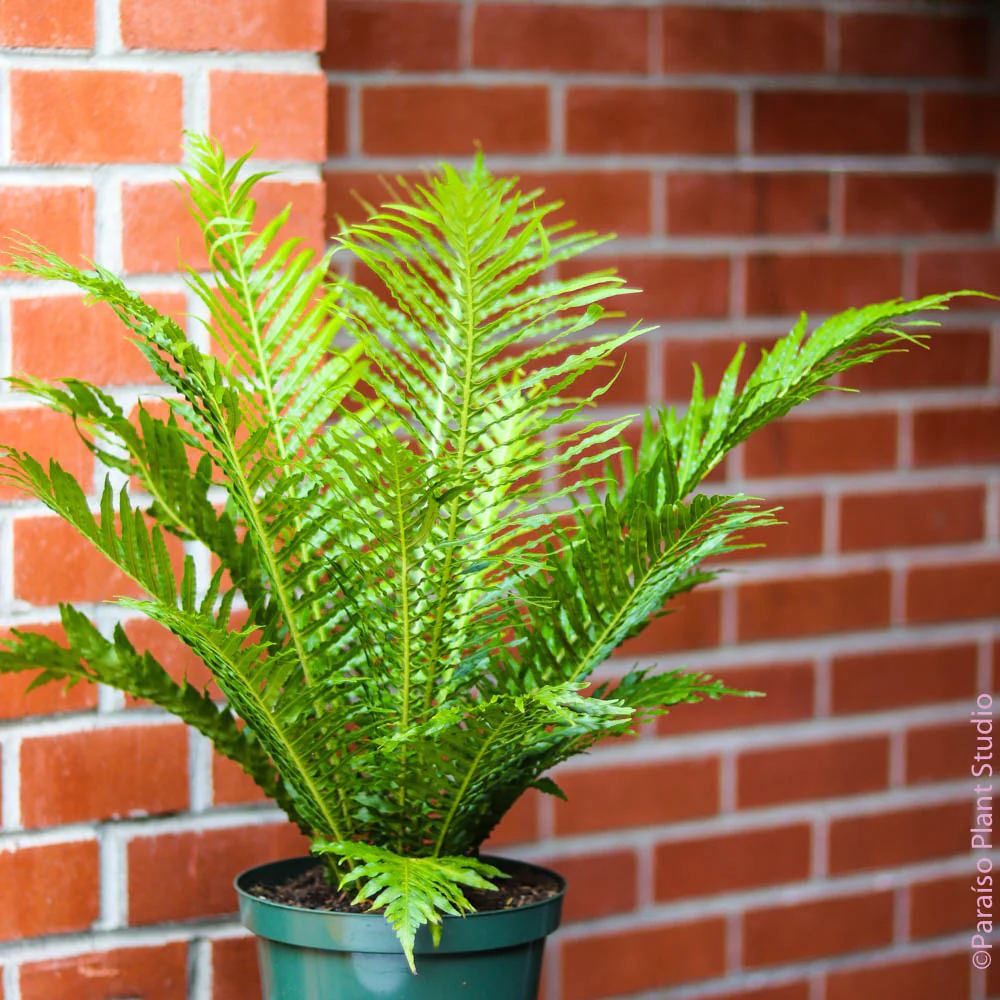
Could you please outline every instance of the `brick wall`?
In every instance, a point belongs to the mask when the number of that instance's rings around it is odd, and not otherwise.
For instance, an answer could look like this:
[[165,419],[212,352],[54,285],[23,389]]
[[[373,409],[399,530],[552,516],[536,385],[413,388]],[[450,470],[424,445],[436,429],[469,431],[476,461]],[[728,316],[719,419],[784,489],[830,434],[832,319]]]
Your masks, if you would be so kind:
[[[714,377],[741,338],[764,346],[804,308],[818,314],[861,301],[967,285],[1000,291],[996,190],[1000,164],[1000,44],[992,4],[937,0],[540,4],[331,0],[320,75],[321,5],[311,0],[219,0],[207,19],[193,0],[97,0],[8,0],[0,23],[0,228],[28,231],[70,255],[93,253],[178,314],[193,308],[175,275],[177,256],[197,253],[171,185],[183,127],[210,128],[235,150],[256,141],[259,157],[286,169],[268,197],[296,201],[302,236],[322,238],[324,162],[327,219],[356,213],[351,190],[378,199],[377,174],[413,173],[441,157],[466,158],[478,139],[495,169],[547,184],[585,225],[616,230],[615,261],[646,293],[629,304],[661,329],[631,351],[610,403],[621,413],[655,400],[683,401],[695,359]],[[971,976],[965,945],[972,914],[966,828],[971,814],[969,713],[976,691],[998,689],[1000,645],[1000,310],[972,309],[950,319],[932,351],[889,360],[853,378],[863,397],[828,396],[760,436],[726,466],[730,482],[785,505],[790,525],[771,530],[769,546],[632,643],[610,670],[641,660],[710,669],[769,698],[681,708],[631,745],[605,747],[561,772],[570,803],[530,798],[517,806],[496,839],[503,850],[556,864],[573,882],[566,922],[547,960],[545,1000],[586,1000],[619,996],[762,1000],[1000,997],[1000,983]],[[236,1000],[254,996],[251,950],[231,918],[230,876],[241,866],[300,849],[294,833],[199,740],[146,707],[78,688],[65,696],[0,679],[1,843],[0,959],[4,1000]],[[132,399],[143,368],[106,316],[23,281],[0,288],[0,368],[47,374],[83,374]],[[56,599],[97,602],[120,582],[36,508],[18,503],[0,513],[0,623],[50,623]],[[0,438],[51,451],[81,476],[93,474],[86,455],[54,420],[0,395]],[[198,669],[145,624],[129,628],[179,670]]]

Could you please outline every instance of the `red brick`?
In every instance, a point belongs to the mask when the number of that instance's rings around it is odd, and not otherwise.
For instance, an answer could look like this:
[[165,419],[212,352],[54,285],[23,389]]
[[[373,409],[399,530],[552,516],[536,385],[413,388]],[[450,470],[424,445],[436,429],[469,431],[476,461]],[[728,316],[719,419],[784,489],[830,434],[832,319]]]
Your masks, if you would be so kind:
[[569,923],[591,920],[617,913],[629,912],[637,906],[637,861],[634,853],[628,849],[581,856],[547,857],[538,862],[557,872],[566,880],[568,887],[563,910],[563,921]]
[[753,115],[754,126],[753,147],[756,153],[814,154],[853,154],[904,153],[908,145],[908,104],[906,95],[900,93],[806,90],[802,91],[761,91],[754,94]]
[[[25,451],[47,467],[50,459],[54,459],[81,483],[84,490],[89,491],[93,475],[94,459],[76,433],[69,418],[62,414],[38,407],[0,410],[0,444]],[[0,499],[25,499],[28,494],[13,484],[3,481],[0,484]]]
[[736,562],[820,554],[823,544],[823,497],[819,495],[769,495],[758,504],[765,509],[780,508],[776,515],[781,523],[743,533],[743,539],[746,543],[765,547],[740,550],[706,561],[710,565],[729,565]]
[[565,202],[565,207],[552,214],[552,220],[572,219],[581,228],[624,235],[648,234],[651,225],[650,176],[641,171],[583,171],[560,173],[543,173],[531,171],[520,173],[520,186],[523,191],[538,187],[545,188],[545,196],[538,201],[557,200]]
[[[10,719],[38,715],[48,715],[76,711],[83,711],[94,708],[97,702],[97,688],[91,685],[82,683],[68,689],[61,683],[47,683],[28,692],[27,688],[38,675],[37,671],[0,676],[0,719]],[[25,631],[42,631],[38,626],[25,626]]]
[[843,73],[892,76],[984,76],[988,72],[990,51],[990,25],[986,18],[918,16],[907,14],[848,14],[839,19],[840,69]]
[[662,348],[663,363],[662,374],[664,395],[666,399],[686,402],[690,398],[693,382],[693,365],[697,364],[701,370],[705,392],[710,393],[715,391],[727,367],[742,343],[746,346],[738,384],[741,388],[761,357],[761,349],[771,349],[776,338],[744,341],[733,338],[720,339],[699,337],[689,339],[678,336],[665,339]]
[[695,706],[677,705],[657,722],[658,731],[665,735],[711,730],[742,728],[810,718],[813,714],[815,679],[812,665],[807,662],[731,668],[725,667],[713,668],[712,674],[722,679],[728,688],[764,692],[764,698],[725,697],[718,701]]
[[[1000,292],[998,280],[1000,273],[1000,249],[991,247],[986,249],[930,251],[917,254],[917,293],[921,295],[943,292],[953,289],[972,289],[994,294]],[[991,310],[995,308],[994,302],[986,299],[964,298],[954,303],[952,308],[958,310]]]
[[725,966],[725,923],[720,917],[691,923],[600,934],[566,941],[563,946],[562,1000],[588,1000],[634,993],[721,975]]
[[626,658],[655,655],[664,652],[715,646],[720,642],[720,596],[718,591],[700,589],[671,600],[671,613],[651,621],[640,634],[628,640],[620,646],[617,655]]
[[[823,174],[750,172],[746,173],[708,173],[673,173],[667,177],[667,230],[678,235],[746,235],[823,233],[829,229],[829,180]],[[752,12],[730,11],[739,14]]]
[[995,181],[991,174],[963,174],[952,172],[945,174],[902,175],[896,174],[856,174],[847,176],[845,192],[845,228],[848,233],[867,234],[925,234],[943,232],[987,233],[992,231]]
[[825,22],[823,12],[803,10],[773,10],[690,8],[667,6],[663,12],[663,69],[669,73],[682,72],[747,74],[808,73],[823,71],[825,62]]
[[801,824],[698,837],[659,844],[655,851],[655,898],[665,901],[743,890],[807,879],[810,869],[810,826]]
[[0,906],[0,941],[86,930],[99,916],[98,855],[96,840],[83,840],[74,842],[0,851],[0,882],[4,887],[5,900],[17,900],[17,905]]
[[319,51],[324,41],[324,0],[243,0],[239,3],[221,3],[213,5],[211,17],[206,17],[201,0],[174,0],[168,17],[156,0],[122,0],[120,19],[122,41],[127,48],[191,51],[208,50],[237,51]]
[[889,892],[867,892],[861,895],[843,896],[807,902],[801,902],[748,911],[744,917],[744,963],[748,968],[798,961],[868,949],[889,944],[893,935],[893,894]]
[[851,817],[834,818],[830,824],[829,869],[835,875],[864,870],[880,869],[961,854],[968,850],[968,829],[971,819],[971,805],[965,801],[951,804],[912,807]]
[[567,95],[567,148],[572,153],[683,154],[721,154],[735,152],[736,134],[736,99],[733,93],[721,90],[571,87]]
[[963,873],[957,876],[949,876],[911,885],[909,890],[910,900],[910,916],[909,921],[910,933],[913,938],[935,937],[950,933],[969,930],[975,919],[974,898],[969,890],[975,875]]
[[838,714],[871,711],[881,711],[908,706],[933,704],[969,698],[975,693],[977,652],[974,645],[949,645],[853,654],[834,657],[832,667],[832,710]]
[[934,781],[958,780],[968,775],[970,764],[976,752],[976,736],[974,728],[966,720],[960,722],[914,728],[907,731],[905,749],[906,771],[906,782],[911,783]]
[[327,126],[326,149],[328,157],[342,156],[347,153],[348,140],[347,135],[348,119],[347,96],[347,88],[341,85],[330,85],[327,89]]
[[853,795],[885,789],[888,783],[889,745],[886,736],[874,736],[869,738],[844,740],[747,751],[740,755],[737,762],[737,800],[740,808],[760,807],[788,802]]
[[62,0],[5,0],[0,23],[0,44],[6,47],[65,48],[86,49],[92,47],[94,42],[94,10],[92,5],[81,3],[67,3]]
[[[634,341],[610,355],[610,364],[596,367],[585,373],[572,383],[571,395],[583,397],[612,383],[597,400],[597,406],[637,406],[647,401],[646,376],[648,368],[648,348],[640,341]],[[546,359],[546,364],[557,363],[572,352],[566,352]]]
[[802,577],[791,580],[772,580],[746,584],[738,588],[739,639],[745,641],[798,637],[837,632],[846,632],[884,627],[889,624],[890,578],[887,571],[875,570],[822,576]]
[[[126,272],[177,272],[180,262],[198,269],[206,269],[208,262],[203,237],[188,209],[187,196],[171,183],[124,184],[122,194],[124,265]],[[293,211],[279,238],[283,241],[294,238],[302,239],[306,246],[321,251],[325,245],[324,192],[320,183],[264,183],[257,186],[254,195],[257,205],[256,219],[259,226],[268,221],[290,204]]]
[[292,824],[267,824],[134,838],[128,846],[129,898],[130,923],[140,925],[234,912],[237,904],[231,880],[242,870],[266,862],[307,853],[307,842]]
[[960,408],[918,410],[914,416],[914,461],[919,466],[989,463],[1000,461],[1000,405],[987,406],[972,406]]
[[688,320],[726,317],[729,311],[729,260],[720,256],[676,256],[644,255],[639,257],[607,258],[587,257],[562,266],[560,270],[562,276],[576,275],[609,267],[617,267],[630,288],[642,289],[641,293],[617,301],[617,307],[625,310],[632,319],[643,318],[647,320],[683,319]]
[[522,70],[549,70],[563,72],[641,73],[646,71],[648,59],[648,13],[640,8],[561,6],[540,3],[495,5],[485,4],[476,6],[473,40],[473,66],[491,69]]
[[425,154],[470,156],[479,142],[488,154],[541,152],[548,145],[548,106],[544,88],[535,86],[473,85],[450,86],[423,85],[419,86],[370,86],[362,94],[363,149],[366,153],[376,155],[402,155]]
[[[16,300],[12,301],[12,368],[15,373],[24,373],[46,379],[79,378],[101,385],[149,384],[157,381],[144,357],[132,342],[130,334],[107,305],[101,304],[87,306],[80,297],[60,296],[54,297]],[[148,303],[167,315],[179,316],[187,310],[183,294],[155,293],[143,296]]]
[[460,6],[449,2],[394,2],[390,0],[335,0],[330,3],[327,24],[327,41],[322,60],[324,67],[336,70],[394,70],[417,71],[458,69]]
[[145,1000],[187,1000],[187,946],[180,941],[157,946],[125,948],[27,963],[21,966],[20,979],[22,1000],[52,1000],[61,996],[75,1000],[109,1000],[113,997],[135,996]]
[[530,789],[519,798],[494,829],[484,846],[489,852],[509,844],[520,844],[537,839],[539,832],[539,799],[544,794]]
[[20,163],[178,162],[181,151],[181,113],[182,91],[180,76],[160,73],[95,70],[15,70],[11,72],[12,138],[12,161]]
[[741,990],[735,993],[713,993],[709,995],[705,995],[704,1000],[809,1000],[810,994],[810,987],[808,981],[800,981],[772,986],[767,986],[747,991]]
[[995,155],[1000,152],[1000,97],[991,93],[945,93],[924,93],[922,100],[924,146],[928,153],[978,155]]
[[792,254],[769,254],[753,255],[748,258],[747,277],[747,310],[752,315],[797,315],[802,310],[825,313],[863,305],[871,301],[889,299],[899,294],[902,279],[901,258],[894,253],[809,252]]
[[[140,592],[137,586],[114,566],[69,524],[54,517],[41,516],[17,519],[14,524],[14,590],[17,598],[41,605],[53,604],[62,601],[98,601],[120,596],[137,596]],[[181,548],[176,539],[168,539],[168,546],[178,566]]]
[[941,1000],[946,997],[956,998],[970,996],[970,963],[968,954],[963,954],[917,958],[905,962],[886,965],[867,966],[860,969],[831,971],[827,973],[826,1000],[858,1000],[863,997],[891,997],[895,1000]]
[[[84,258],[93,256],[94,196],[90,187],[31,187],[9,186],[0,189],[0,230],[17,238],[17,233],[39,242],[71,262],[79,264]],[[0,257],[0,267],[8,264],[7,248]],[[0,279],[8,279],[19,276],[0,271]]]
[[712,815],[718,811],[718,760],[707,757],[689,760],[598,767],[563,772],[556,778],[570,800],[556,804],[556,831],[559,835],[635,826],[655,825],[694,817]]
[[217,804],[222,805],[264,801],[266,797],[261,789],[247,773],[235,762],[215,753],[212,760],[213,801]]
[[893,390],[985,384],[989,379],[989,334],[986,330],[948,331],[935,332],[929,351],[913,347],[884,357],[875,365],[859,365],[841,377],[844,385],[867,390]]
[[21,808],[24,825],[34,827],[178,811],[188,804],[187,762],[187,729],[181,725],[133,726],[25,739],[21,748],[22,798]]
[[252,936],[220,940],[212,942],[213,1000],[260,1000],[261,995],[255,939]]
[[210,73],[210,132],[230,156],[240,155],[253,148],[255,157],[262,159],[320,161],[325,158],[326,82],[320,73],[283,74],[272,73],[230,72],[217,70]]
[[934,565],[911,568],[907,579],[906,594],[907,620],[917,622],[956,621],[1000,616],[1000,562],[993,561],[960,565]]
[[985,492],[983,488],[970,486],[921,490],[906,490],[856,494],[842,497],[840,503],[841,546],[844,551],[857,551],[978,541],[983,538],[984,524]]
[[893,467],[896,462],[896,416],[888,413],[789,417],[760,429],[744,446],[745,472],[752,477],[795,476],[874,471]]

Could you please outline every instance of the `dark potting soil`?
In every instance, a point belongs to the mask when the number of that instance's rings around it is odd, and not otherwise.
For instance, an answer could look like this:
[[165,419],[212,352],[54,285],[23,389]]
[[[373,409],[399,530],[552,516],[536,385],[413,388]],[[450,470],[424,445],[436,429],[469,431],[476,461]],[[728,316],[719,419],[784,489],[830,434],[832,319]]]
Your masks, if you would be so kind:
[[[342,892],[327,881],[323,864],[320,862],[295,876],[273,885],[259,884],[248,888],[253,895],[275,902],[294,907],[350,913],[372,912],[364,906],[353,903],[351,894]],[[499,888],[494,891],[466,888],[465,894],[477,912],[488,912],[514,908],[544,900],[558,894],[560,885],[549,875],[531,869],[511,866],[510,877],[496,880]]]

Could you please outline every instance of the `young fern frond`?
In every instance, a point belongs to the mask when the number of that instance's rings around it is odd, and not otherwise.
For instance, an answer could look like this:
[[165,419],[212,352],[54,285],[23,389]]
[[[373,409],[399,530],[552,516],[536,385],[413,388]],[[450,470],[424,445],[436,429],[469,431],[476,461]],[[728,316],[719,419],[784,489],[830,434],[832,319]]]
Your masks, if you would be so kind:
[[[104,267],[82,270],[31,244],[13,264],[22,274],[69,283],[113,309],[168,391],[165,417],[142,405],[133,420],[109,394],[81,380],[14,379],[12,385],[70,419],[101,465],[129,483],[116,493],[109,478],[96,499],[62,467],[7,448],[1,474],[72,525],[145,594],[117,599],[123,613],[142,614],[172,632],[207,665],[227,703],[173,682],[151,656],[134,651],[121,629],[106,639],[76,610],[62,609],[66,644],[19,631],[0,650],[0,672],[39,669],[41,681],[100,681],[152,701],[194,725],[254,777],[307,832],[342,882],[395,926],[411,968],[417,929],[471,908],[462,888],[486,888],[499,873],[474,858],[483,840],[526,788],[561,794],[548,772],[563,761],[676,705],[738,693],[707,675],[642,667],[592,689],[587,679],[617,648],[671,608],[669,599],[715,577],[718,557],[746,545],[747,532],[775,523],[775,511],[749,496],[699,492],[708,472],[753,431],[831,386],[837,374],[923,338],[905,331],[915,313],[945,308],[949,295],[851,310],[808,332],[805,318],[768,352],[740,388],[741,351],[709,397],[697,372],[689,408],[650,415],[635,453],[619,440],[631,418],[590,415],[616,377],[611,358],[644,330],[612,324],[611,300],[631,291],[610,271],[564,277],[562,265],[604,241],[551,218],[558,206],[489,174],[481,159],[464,174],[447,167],[337,237],[334,252],[351,255],[382,286],[377,291],[328,274],[329,259],[280,236],[288,212],[260,224],[252,195],[263,175],[246,173],[246,158],[228,164],[215,143],[194,137],[186,187],[208,251],[208,273],[188,272],[187,281],[204,306],[215,348],[207,353]],[[180,555],[178,542],[203,545],[215,557],[211,577],[199,580],[194,559]]]

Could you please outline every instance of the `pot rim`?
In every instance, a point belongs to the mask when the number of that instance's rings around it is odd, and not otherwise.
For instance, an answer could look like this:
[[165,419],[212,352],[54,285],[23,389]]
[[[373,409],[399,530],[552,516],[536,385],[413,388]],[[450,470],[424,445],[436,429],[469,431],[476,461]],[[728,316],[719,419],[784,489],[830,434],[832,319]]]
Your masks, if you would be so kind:
[[[283,859],[252,867],[238,874],[234,880],[242,923],[260,937],[290,945],[336,951],[399,953],[400,947],[396,936],[382,914],[346,912],[305,908],[269,900],[251,893],[248,888],[256,882],[280,878],[317,863],[320,859],[314,854]],[[531,862],[493,855],[482,855],[482,859],[504,870],[504,866],[528,868],[545,873],[557,881],[560,890],[552,896],[514,908],[470,913],[466,915],[444,915],[440,944],[435,948],[426,925],[420,928],[414,950],[417,954],[437,954],[499,949],[543,938],[558,927],[567,882],[559,873]]]

